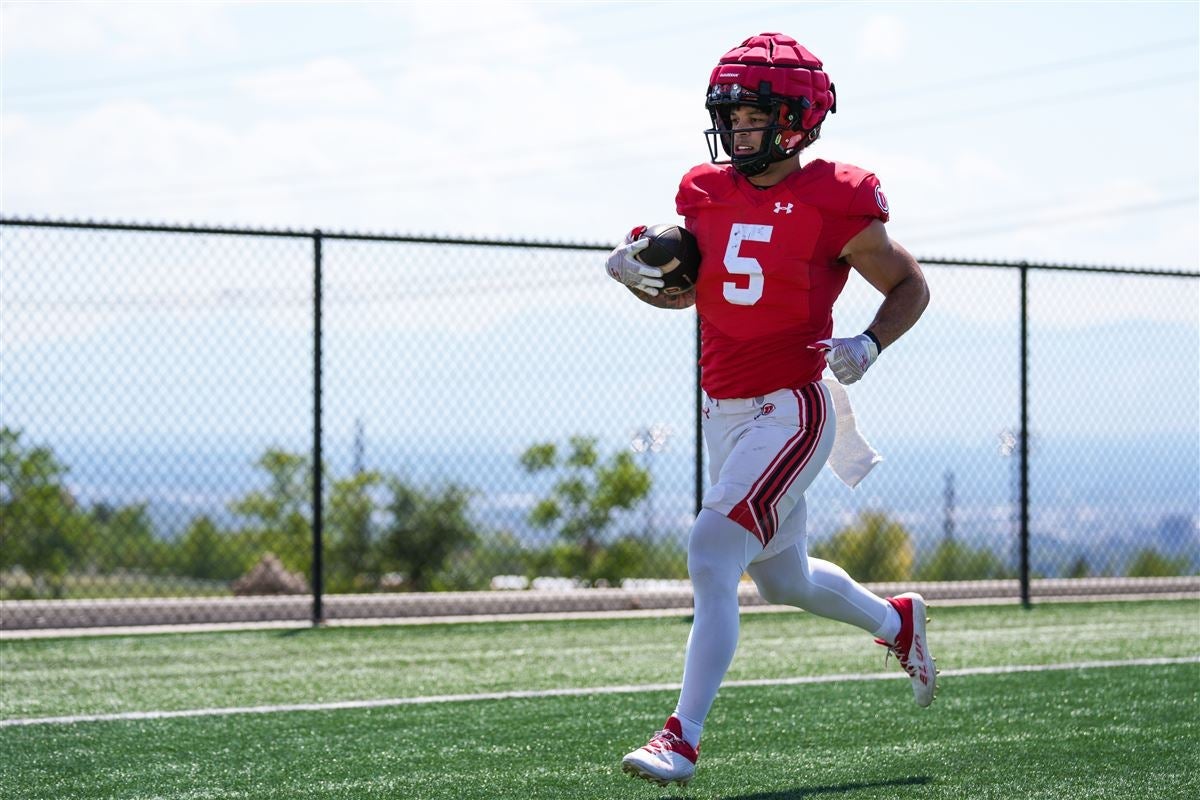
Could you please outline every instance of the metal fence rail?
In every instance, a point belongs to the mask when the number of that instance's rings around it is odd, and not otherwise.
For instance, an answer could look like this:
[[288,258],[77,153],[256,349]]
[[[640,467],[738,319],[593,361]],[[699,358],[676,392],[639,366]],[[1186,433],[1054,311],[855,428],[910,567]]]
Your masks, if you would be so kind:
[[[601,275],[596,245],[2,219],[0,234],[0,628],[100,625],[113,608],[157,608],[141,621],[223,621],[238,607],[257,618],[324,618],[394,614],[651,606],[686,589],[686,534],[704,485],[694,312],[666,312],[637,303]],[[860,422],[887,461],[854,493],[823,474],[809,493],[810,548],[870,584],[921,582],[977,596],[979,587],[1024,599],[1065,578],[1118,591],[1147,577],[1195,576],[1200,569],[1198,272],[923,258],[935,300],[923,320],[852,392]],[[854,280],[835,311],[838,331],[862,329],[878,302],[875,293]]]

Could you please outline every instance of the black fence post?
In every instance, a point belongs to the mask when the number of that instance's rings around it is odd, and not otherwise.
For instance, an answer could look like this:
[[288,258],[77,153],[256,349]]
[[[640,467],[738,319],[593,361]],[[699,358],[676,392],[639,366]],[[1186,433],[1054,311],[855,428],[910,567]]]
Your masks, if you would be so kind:
[[1029,267],[1027,262],[1020,262],[1020,409],[1019,452],[1019,508],[1020,590],[1022,607],[1031,608],[1029,562],[1029,440],[1028,417],[1028,275]]
[[322,399],[322,345],[323,341],[322,320],[323,287],[322,266],[322,232],[317,228],[313,233],[314,250],[313,291],[314,300],[313,313],[313,451],[312,484],[312,524],[313,548],[311,584],[313,593],[312,624],[317,627],[324,622],[323,607],[323,502]]

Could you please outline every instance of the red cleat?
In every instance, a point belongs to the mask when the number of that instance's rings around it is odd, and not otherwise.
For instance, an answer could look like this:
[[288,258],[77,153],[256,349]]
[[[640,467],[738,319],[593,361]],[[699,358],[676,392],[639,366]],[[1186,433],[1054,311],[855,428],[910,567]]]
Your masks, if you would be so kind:
[[905,593],[886,600],[900,613],[901,627],[895,645],[880,639],[874,641],[888,648],[889,654],[894,654],[902,667],[910,677],[915,701],[921,707],[928,707],[935,698],[937,671],[935,661],[931,654],[926,636],[927,608],[923,597],[916,593]]
[[680,722],[672,715],[666,722],[664,729],[655,734],[646,745],[626,755],[622,761],[622,771],[665,787],[673,781],[684,787],[693,777],[698,757],[698,748],[694,748],[683,738]]

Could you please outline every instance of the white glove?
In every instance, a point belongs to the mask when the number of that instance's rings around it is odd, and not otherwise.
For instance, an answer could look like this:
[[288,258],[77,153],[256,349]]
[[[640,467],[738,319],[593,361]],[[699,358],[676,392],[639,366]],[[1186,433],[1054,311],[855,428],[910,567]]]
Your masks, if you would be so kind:
[[635,258],[635,254],[646,248],[650,244],[650,240],[645,238],[635,239],[627,235],[625,243],[611,251],[606,263],[606,270],[610,277],[627,286],[651,296],[656,296],[664,285],[662,270],[656,267],[647,266]]
[[827,362],[840,384],[847,385],[857,382],[877,358],[879,353],[878,347],[873,339],[864,333],[852,338],[833,338],[820,341],[811,348],[823,351]]

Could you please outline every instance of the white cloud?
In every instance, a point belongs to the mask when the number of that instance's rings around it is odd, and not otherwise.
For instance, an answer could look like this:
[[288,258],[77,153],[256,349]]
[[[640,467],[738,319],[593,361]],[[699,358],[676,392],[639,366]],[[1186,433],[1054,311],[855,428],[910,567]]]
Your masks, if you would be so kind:
[[951,156],[951,172],[956,180],[966,182],[984,181],[998,183],[1007,183],[1011,178],[1011,171],[996,157],[973,151],[961,151]]
[[893,61],[904,56],[907,50],[908,38],[907,26],[900,18],[890,15],[873,15],[866,22],[859,36],[858,49],[858,58],[870,62]]
[[286,108],[301,109],[318,107],[327,111],[367,105],[381,101],[382,95],[377,86],[355,66],[342,59],[321,58],[295,68],[279,69],[260,72],[237,80],[236,85],[255,101]]
[[237,38],[225,15],[230,4],[216,2],[194,3],[81,2],[6,3],[3,10],[3,48],[7,55],[35,53],[58,55],[100,55],[120,61],[126,61],[222,49]]
[[[10,127],[6,118],[3,134],[3,150],[5,155],[4,206],[11,213],[27,206],[57,208],[56,216],[97,201],[86,194],[89,187],[126,187],[151,181],[165,185],[196,173],[200,165],[207,167],[215,154],[226,160],[236,152],[232,133],[219,124],[169,116],[142,102],[124,102],[107,105],[64,123],[55,124],[51,119],[25,118],[20,125]],[[123,207],[121,191],[102,197],[105,210]],[[31,194],[41,188],[49,188],[50,192]],[[134,196],[126,191],[125,200]]]
[[580,39],[580,31],[550,22],[545,8],[536,3],[506,2],[478,3],[419,3],[377,4],[370,9],[388,19],[399,19],[405,33],[405,48],[416,58],[432,56],[431,64],[445,68],[454,65],[474,64],[482,69],[481,75],[494,71],[503,71],[506,66],[543,63],[549,53],[564,53]]
[[[418,4],[366,6],[384,30],[402,20],[402,46],[382,64],[366,66],[347,57],[313,60],[297,68],[264,71],[235,81],[238,92],[158,101],[110,103],[79,115],[11,117],[4,122],[3,144],[8,166],[2,188],[6,210],[21,213],[169,221],[340,227],[349,229],[577,239],[615,238],[634,224],[674,219],[673,197],[680,174],[703,156],[699,105],[693,95],[607,61],[569,60],[580,34],[541,20],[546,9],[526,4],[474,8],[465,23],[462,9]],[[616,171],[638,176],[638,186],[602,180]],[[696,118],[694,130],[670,123],[679,118]]]

